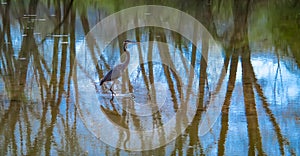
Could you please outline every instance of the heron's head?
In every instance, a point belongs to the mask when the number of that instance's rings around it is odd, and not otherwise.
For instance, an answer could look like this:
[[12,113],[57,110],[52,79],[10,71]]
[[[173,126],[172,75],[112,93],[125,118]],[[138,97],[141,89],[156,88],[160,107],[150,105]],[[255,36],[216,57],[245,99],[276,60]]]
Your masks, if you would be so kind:
[[138,42],[129,40],[125,40],[123,43],[123,48],[125,52],[127,48],[127,44],[132,43],[140,43]]

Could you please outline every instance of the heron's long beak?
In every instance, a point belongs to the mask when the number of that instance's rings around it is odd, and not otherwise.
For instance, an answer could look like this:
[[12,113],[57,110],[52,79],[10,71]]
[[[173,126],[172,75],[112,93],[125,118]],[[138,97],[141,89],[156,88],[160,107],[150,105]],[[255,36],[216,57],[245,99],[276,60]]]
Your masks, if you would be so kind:
[[128,43],[126,44],[131,43],[140,43],[140,42],[128,40],[126,40],[122,43]]
[[136,44],[140,45],[140,42],[133,41],[127,40],[126,39],[123,43],[123,47],[125,52],[127,48],[127,45],[133,43],[131,44]]
[[139,44],[140,42],[135,41],[131,41],[127,43]]

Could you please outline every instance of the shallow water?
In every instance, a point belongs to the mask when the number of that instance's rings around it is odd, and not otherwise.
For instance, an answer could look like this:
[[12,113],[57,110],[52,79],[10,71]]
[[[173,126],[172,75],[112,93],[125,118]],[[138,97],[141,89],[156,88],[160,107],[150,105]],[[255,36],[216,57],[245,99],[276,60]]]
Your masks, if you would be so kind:
[[[299,39],[300,27],[300,3],[296,1],[266,1],[262,2],[246,1],[237,2],[211,1],[207,2],[187,1],[166,1],[163,5],[175,8],[193,17],[203,25],[200,30],[194,25],[180,23],[183,29],[188,29],[189,34],[196,36],[193,40],[187,35],[162,27],[146,26],[129,29],[133,25],[142,23],[146,19],[156,16],[150,9],[141,14],[137,14],[139,18],[129,19],[129,23],[123,23],[129,30],[118,34],[112,40],[100,38],[99,33],[105,28],[113,30],[115,25],[99,25],[100,22],[117,12],[130,7],[149,4],[162,5],[160,2],[110,1],[68,1],[60,2],[27,0],[22,2],[2,1],[0,8],[0,35],[1,49],[0,68],[1,72],[0,83],[0,151],[1,155],[127,155],[137,154],[166,155],[246,155],[299,155],[300,119],[299,104],[300,98]],[[99,86],[100,79],[113,67],[126,59],[121,43],[126,39],[141,41],[139,45],[128,45],[131,57],[129,67],[113,86],[116,96],[112,100],[109,89],[111,82],[106,83],[106,87]],[[169,22],[176,21],[177,13],[166,10],[159,12],[161,18],[155,19]],[[115,22],[126,21],[126,14],[122,14],[121,18],[116,18]],[[170,18],[163,18],[171,14]]]

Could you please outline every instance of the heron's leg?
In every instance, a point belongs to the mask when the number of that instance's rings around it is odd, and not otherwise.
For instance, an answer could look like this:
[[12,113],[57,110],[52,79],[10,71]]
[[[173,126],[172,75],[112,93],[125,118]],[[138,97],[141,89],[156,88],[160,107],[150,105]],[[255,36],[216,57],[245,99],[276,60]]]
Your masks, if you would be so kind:
[[115,93],[112,89],[115,82],[113,80],[112,86],[111,84],[110,90],[112,94],[112,98],[113,100],[114,96]]

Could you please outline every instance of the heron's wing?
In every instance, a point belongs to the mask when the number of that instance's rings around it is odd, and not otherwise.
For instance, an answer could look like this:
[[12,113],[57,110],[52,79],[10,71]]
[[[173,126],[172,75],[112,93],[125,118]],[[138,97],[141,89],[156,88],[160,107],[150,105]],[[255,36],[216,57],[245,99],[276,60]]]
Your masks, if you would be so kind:
[[102,80],[102,82],[111,81],[116,79],[120,77],[122,72],[120,68],[120,66],[117,66],[115,67],[106,74]]
[[110,81],[111,81],[111,77],[113,70],[110,70],[104,77],[102,80],[103,82]]
[[120,64],[116,66],[112,69],[111,78],[111,80],[113,80],[117,79],[122,75],[123,71],[123,69],[121,65]]

